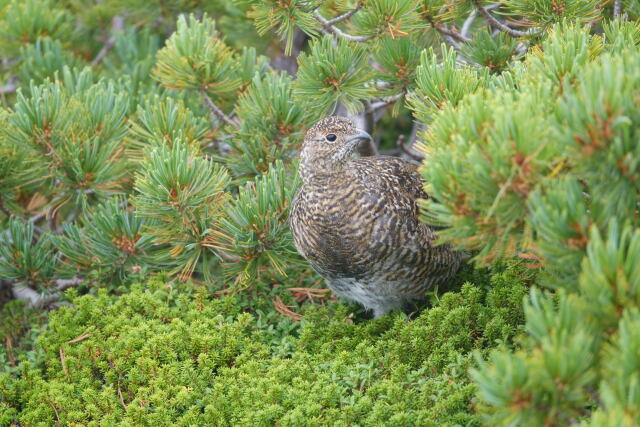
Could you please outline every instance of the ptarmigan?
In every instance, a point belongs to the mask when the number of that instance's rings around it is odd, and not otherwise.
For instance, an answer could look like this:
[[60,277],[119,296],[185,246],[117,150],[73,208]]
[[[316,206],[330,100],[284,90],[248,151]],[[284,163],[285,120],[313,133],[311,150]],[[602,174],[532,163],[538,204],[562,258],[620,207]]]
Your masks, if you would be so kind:
[[362,141],[371,139],[369,134],[356,128],[350,120],[342,117],[332,116],[320,121],[310,128],[306,134],[301,154],[299,173],[303,183],[293,202],[290,220],[292,231],[297,249],[318,273],[325,278],[329,287],[340,296],[360,303],[377,317],[423,298],[427,290],[445,281],[455,274],[461,262],[461,253],[455,251],[447,244],[435,246],[436,231],[418,220],[418,199],[429,197],[423,190],[423,183],[415,165],[399,158],[384,156],[377,156],[352,159],[353,152]]

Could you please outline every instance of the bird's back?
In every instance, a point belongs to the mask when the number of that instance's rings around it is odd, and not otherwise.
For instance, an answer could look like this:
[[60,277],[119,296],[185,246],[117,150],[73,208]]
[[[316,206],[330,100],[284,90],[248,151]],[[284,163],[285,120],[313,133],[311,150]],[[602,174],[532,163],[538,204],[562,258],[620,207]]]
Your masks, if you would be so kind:
[[[399,158],[377,156],[356,159],[348,162],[341,171],[316,176],[301,188],[292,206],[291,224],[297,248],[318,272],[326,278],[330,286],[339,294],[358,301],[377,312],[397,308],[406,302],[420,298],[429,287],[442,282],[455,273],[460,263],[460,256],[447,245],[434,246],[435,231],[418,219],[418,199],[428,197],[422,188],[423,183],[414,165]],[[378,307],[377,301],[387,301],[389,307]]]

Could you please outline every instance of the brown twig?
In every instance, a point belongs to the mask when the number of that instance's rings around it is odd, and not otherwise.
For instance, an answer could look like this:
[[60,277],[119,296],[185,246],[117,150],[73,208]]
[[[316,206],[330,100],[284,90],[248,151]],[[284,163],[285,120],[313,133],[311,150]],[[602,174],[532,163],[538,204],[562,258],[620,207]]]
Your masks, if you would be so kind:
[[66,365],[66,358],[65,353],[62,347],[59,349],[59,353],[62,367],[64,372],[67,377],[69,376],[69,372],[68,369]]
[[118,395],[120,402],[125,410],[126,410],[127,407],[124,401],[122,393],[120,386],[119,380],[118,379],[117,387]]
[[[365,108],[363,113],[365,129],[364,130],[370,133],[373,132],[376,121],[376,112],[398,101],[406,94],[403,90],[399,93],[394,95],[380,100],[376,102],[364,101]],[[368,141],[367,143],[363,143],[358,146],[358,153],[364,157],[373,156],[378,154],[378,150],[375,143],[372,141]]]
[[55,198],[51,203],[51,207],[46,213],[47,222],[50,232],[54,234],[60,234],[60,231],[56,223],[56,219],[58,211],[68,202],[71,200],[72,196],[70,196],[65,199]]
[[306,288],[302,287],[295,287],[287,289],[296,297],[296,302],[300,303],[306,299],[313,301],[315,297],[319,299],[323,298],[332,291],[329,289]]
[[[463,37],[467,37],[470,29],[477,16],[478,9],[472,9],[465,21],[460,31],[460,35]],[[502,3],[497,3],[485,6],[484,8],[487,12],[500,7]]]
[[544,262],[543,258],[532,253],[519,253],[518,257],[525,260],[532,260],[537,262],[536,264],[532,263],[526,263],[525,266],[529,268],[536,269],[542,268],[544,266]]
[[213,292],[214,295],[231,295],[237,292],[236,291],[234,288],[233,288],[230,287],[226,288],[216,291]]
[[90,333],[85,332],[79,336],[73,339],[66,342],[67,344],[71,344],[79,342],[89,337],[90,337]]
[[242,258],[236,255],[227,253],[222,251],[215,252],[223,261],[228,262],[238,262],[242,261]]
[[293,311],[287,306],[283,302],[280,297],[275,297],[274,301],[273,299],[274,308],[281,314],[292,319],[293,321],[297,322],[301,320],[303,316],[300,314]]
[[54,411],[56,416],[56,425],[59,426],[61,425],[61,420],[56,405],[52,402],[50,398],[47,398],[47,401]]
[[[204,239],[201,243],[202,246],[212,249],[223,261],[230,262],[239,262],[243,259],[241,257],[231,253],[225,252],[226,247],[219,241],[222,239],[227,240],[231,239],[227,235],[218,230],[211,230]],[[214,237],[219,235],[219,238]]]
[[13,343],[11,337],[7,336],[5,338],[5,346],[7,351],[7,355],[9,362],[10,366],[16,366],[16,360],[14,356],[13,349]]

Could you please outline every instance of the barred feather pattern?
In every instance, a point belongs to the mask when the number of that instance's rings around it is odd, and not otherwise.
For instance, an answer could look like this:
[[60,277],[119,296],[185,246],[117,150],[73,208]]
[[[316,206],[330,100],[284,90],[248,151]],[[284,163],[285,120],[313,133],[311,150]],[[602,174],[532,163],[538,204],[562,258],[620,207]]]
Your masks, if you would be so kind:
[[[396,157],[376,156],[348,160],[331,165],[325,165],[319,170],[313,169],[313,161],[300,170],[304,183],[293,201],[290,222],[297,249],[316,271],[325,278],[329,287],[339,295],[358,302],[379,316],[422,298],[427,290],[446,281],[456,273],[461,261],[461,254],[453,250],[450,245],[435,245],[436,230],[418,220],[418,199],[429,197],[422,189],[423,183],[415,165]],[[335,127],[328,127],[324,132],[338,132]],[[320,141],[320,136],[316,135],[316,146]],[[344,137],[337,145],[346,143]],[[344,150],[343,146],[335,150]]]

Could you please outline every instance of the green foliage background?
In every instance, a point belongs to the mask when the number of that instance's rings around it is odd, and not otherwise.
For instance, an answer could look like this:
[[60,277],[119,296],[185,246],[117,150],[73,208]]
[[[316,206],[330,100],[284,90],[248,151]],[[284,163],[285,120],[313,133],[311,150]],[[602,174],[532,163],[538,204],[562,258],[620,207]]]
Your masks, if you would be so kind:
[[[0,328],[0,424],[13,425],[238,425],[481,425],[636,425],[640,415],[640,287],[639,174],[640,6],[636,0],[511,0],[500,2],[468,0],[242,1],[0,0]],[[410,316],[398,313],[371,321],[360,309],[335,300],[295,251],[287,224],[288,208],[297,189],[296,158],[305,130],[317,119],[331,113],[350,114],[375,136],[379,152],[418,159],[431,199],[423,202],[422,220],[441,227],[440,239],[474,255],[450,288],[434,290],[427,303]]]

